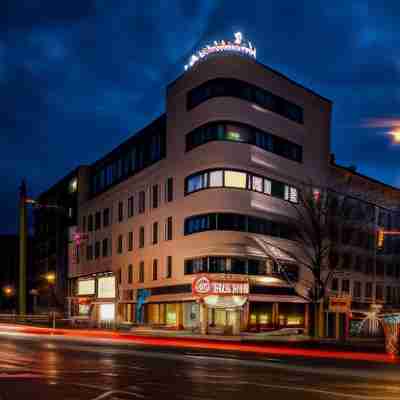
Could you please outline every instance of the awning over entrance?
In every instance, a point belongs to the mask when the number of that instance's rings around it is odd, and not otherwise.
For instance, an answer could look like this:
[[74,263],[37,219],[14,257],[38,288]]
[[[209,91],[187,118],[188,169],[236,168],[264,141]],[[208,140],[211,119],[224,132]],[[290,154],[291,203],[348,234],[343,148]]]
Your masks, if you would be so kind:
[[250,294],[249,297],[249,301],[256,302],[260,302],[281,303],[306,303],[308,302],[304,299],[298,296],[273,295],[266,295]]
[[225,296],[215,295],[211,295],[209,296],[205,296],[203,299],[206,305],[211,308],[237,308],[241,307],[245,304],[247,300],[247,296]]

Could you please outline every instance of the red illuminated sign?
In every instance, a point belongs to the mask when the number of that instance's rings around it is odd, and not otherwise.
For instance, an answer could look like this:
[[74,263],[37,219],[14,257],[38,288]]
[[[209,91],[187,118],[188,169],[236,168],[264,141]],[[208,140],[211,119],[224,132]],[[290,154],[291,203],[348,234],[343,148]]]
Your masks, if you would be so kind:
[[220,295],[234,295],[241,296],[249,294],[249,285],[248,281],[240,280],[232,280],[212,278],[202,275],[197,277],[193,280],[192,287],[192,291],[193,295],[199,296]]

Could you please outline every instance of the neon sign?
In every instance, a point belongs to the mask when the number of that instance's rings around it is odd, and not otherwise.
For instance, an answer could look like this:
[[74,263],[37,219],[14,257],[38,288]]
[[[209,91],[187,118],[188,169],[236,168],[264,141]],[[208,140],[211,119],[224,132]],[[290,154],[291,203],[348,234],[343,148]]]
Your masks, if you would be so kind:
[[235,40],[232,42],[226,41],[214,42],[213,46],[208,45],[204,47],[196,53],[192,55],[188,63],[184,67],[186,71],[202,59],[206,57],[211,54],[221,52],[235,52],[251,57],[256,58],[256,48],[252,46],[251,41],[244,42],[241,31],[234,34]]

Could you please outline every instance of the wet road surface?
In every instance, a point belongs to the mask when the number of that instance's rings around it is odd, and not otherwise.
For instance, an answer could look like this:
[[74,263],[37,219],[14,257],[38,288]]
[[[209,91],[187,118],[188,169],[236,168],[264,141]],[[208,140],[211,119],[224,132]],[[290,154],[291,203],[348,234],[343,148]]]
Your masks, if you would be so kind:
[[249,355],[223,351],[160,348],[131,344],[111,344],[105,340],[51,337],[43,335],[34,336],[21,334],[0,333],[0,400],[19,399],[78,399],[92,400],[155,399],[232,399],[250,400],[254,399],[303,400],[325,399],[400,400],[400,365],[396,364],[314,359],[309,358]]

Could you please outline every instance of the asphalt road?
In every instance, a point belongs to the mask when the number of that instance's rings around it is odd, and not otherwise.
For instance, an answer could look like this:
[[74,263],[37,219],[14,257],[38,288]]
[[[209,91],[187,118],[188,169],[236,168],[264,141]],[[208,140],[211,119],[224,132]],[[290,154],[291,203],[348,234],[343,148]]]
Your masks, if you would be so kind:
[[115,400],[130,399],[226,399],[233,400],[274,399],[283,400],[346,399],[379,400],[400,399],[400,364],[394,364],[284,357],[251,355],[219,351],[144,347],[140,345],[122,343],[110,344],[108,340],[53,337],[45,335],[29,335],[4,332],[0,334],[0,400],[32,399],[36,400],[55,399]]

